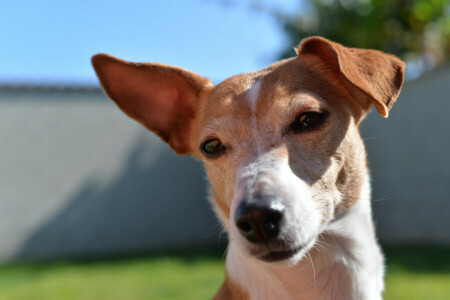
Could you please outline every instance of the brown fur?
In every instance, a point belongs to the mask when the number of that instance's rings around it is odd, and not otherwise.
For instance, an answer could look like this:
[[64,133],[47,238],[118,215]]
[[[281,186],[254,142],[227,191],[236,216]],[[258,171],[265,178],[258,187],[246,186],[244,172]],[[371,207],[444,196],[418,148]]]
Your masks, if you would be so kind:
[[313,37],[303,41],[298,50],[298,55],[311,55],[318,56],[328,64],[336,75],[340,76],[359,92],[361,92],[368,97],[370,101],[374,104],[378,112],[384,117],[388,117],[388,112],[393,105],[400,91],[403,82],[404,72],[404,63],[394,56],[390,55],[374,50],[365,50],[353,48],[348,48],[320,37]]
[[214,300],[248,300],[249,298],[247,294],[235,284],[227,277],[226,278],[224,282],[219,290],[213,299]]

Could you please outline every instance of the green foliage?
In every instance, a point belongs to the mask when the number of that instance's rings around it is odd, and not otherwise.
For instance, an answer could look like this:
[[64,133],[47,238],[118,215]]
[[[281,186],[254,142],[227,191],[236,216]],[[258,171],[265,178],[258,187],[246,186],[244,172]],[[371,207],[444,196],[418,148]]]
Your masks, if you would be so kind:
[[297,46],[300,40],[308,36],[319,35],[351,47],[378,49],[399,56],[407,61],[422,60],[426,67],[432,67],[436,64],[442,63],[449,59],[450,53],[450,2],[445,0],[312,0],[301,7],[306,9],[293,16],[278,16],[279,21],[283,24],[292,44],[280,56],[289,57],[293,55],[292,47]]

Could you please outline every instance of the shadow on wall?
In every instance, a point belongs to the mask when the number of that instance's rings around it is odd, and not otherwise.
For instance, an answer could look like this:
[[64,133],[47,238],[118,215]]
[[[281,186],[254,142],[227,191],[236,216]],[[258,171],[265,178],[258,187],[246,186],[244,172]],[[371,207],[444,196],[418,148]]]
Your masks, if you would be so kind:
[[15,258],[17,260],[78,257],[110,255],[134,254],[174,247],[194,246],[217,244],[220,228],[207,200],[207,184],[201,164],[190,157],[177,157],[166,148],[158,153],[149,165],[139,161],[145,153],[152,150],[144,136],[141,135],[130,152],[119,175],[104,185],[94,180],[90,180],[80,187],[79,192],[70,199],[67,206],[40,228],[25,242]]

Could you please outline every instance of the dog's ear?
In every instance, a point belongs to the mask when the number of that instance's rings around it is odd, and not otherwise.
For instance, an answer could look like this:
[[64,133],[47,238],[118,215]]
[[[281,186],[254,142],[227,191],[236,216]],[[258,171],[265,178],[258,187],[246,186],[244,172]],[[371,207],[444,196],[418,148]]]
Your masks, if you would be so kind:
[[157,134],[163,140],[178,154],[187,154],[191,151],[190,138],[190,131],[198,104],[198,97],[202,90],[211,84],[209,80],[205,78],[181,68],[155,63],[134,63],[125,61],[106,54],[98,54],[92,57],[92,63],[102,86],[106,93],[126,114]]
[[299,56],[304,55],[313,55],[319,57],[344,83],[349,90],[360,102],[365,112],[370,108],[370,104],[374,105],[381,116],[386,118],[399,93],[403,82],[404,72],[404,63],[397,57],[374,50],[369,50],[352,48],[348,48],[336,43],[320,37],[311,37],[302,41],[297,52]]

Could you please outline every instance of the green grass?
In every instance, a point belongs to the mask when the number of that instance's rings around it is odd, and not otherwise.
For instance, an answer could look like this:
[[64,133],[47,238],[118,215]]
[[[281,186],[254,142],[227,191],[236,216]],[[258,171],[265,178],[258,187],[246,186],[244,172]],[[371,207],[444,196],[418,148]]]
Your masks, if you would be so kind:
[[[196,252],[190,253],[152,256],[143,258],[97,261],[82,261],[39,264],[6,265],[0,267],[0,300],[103,300],[122,300],[167,299],[210,299],[219,287],[223,279],[223,265],[220,252]],[[385,299],[407,300],[424,299],[450,299],[450,249],[422,248],[415,248],[404,248],[386,249],[387,269]]]
[[403,248],[385,249],[387,260],[387,272],[385,280],[386,284],[384,295],[384,299],[402,299],[417,300],[421,299],[428,300],[439,300],[450,299],[450,249],[416,247],[412,248],[402,247]]

